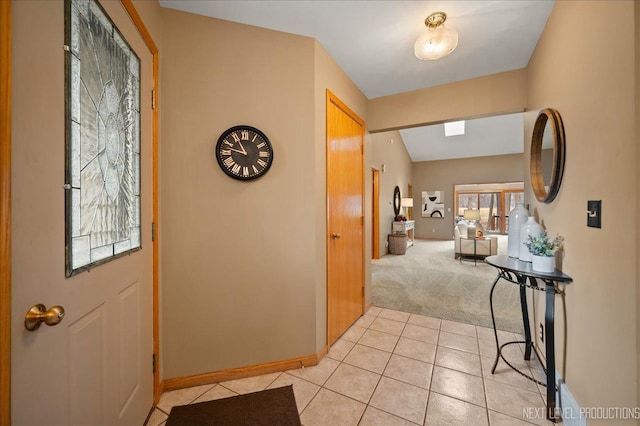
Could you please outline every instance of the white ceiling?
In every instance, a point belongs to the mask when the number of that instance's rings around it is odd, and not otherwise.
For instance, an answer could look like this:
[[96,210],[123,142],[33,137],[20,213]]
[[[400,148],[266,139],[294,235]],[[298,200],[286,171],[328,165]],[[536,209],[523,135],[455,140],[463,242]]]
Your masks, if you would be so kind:
[[[526,67],[554,4],[553,0],[462,1],[342,0],[307,0],[303,1],[289,0],[159,0],[161,6],[198,14],[316,38],[366,96],[371,99],[491,74]],[[449,141],[443,146],[451,148],[453,143],[458,144],[449,154],[434,151],[436,147],[443,147],[437,139],[437,131],[426,128],[416,128],[402,131],[402,136],[413,160],[444,158],[471,152],[498,152],[500,146],[508,152],[518,149],[522,152],[522,146],[504,148],[513,137],[505,135],[505,122],[513,126],[512,117],[496,122],[501,127],[480,141],[459,143],[471,137],[474,123],[467,136]],[[434,61],[421,61],[414,57],[413,46],[416,38],[426,29],[424,22],[426,16],[435,11],[444,11],[448,16],[446,26],[459,32],[458,48],[447,57]],[[430,150],[420,143],[434,145]]]
[[523,131],[523,113],[516,113],[506,115],[469,120],[465,121],[465,135],[445,136],[444,124],[440,124],[400,130],[401,136],[412,161],[426,161],[508,154],[522,153],[524,148]]

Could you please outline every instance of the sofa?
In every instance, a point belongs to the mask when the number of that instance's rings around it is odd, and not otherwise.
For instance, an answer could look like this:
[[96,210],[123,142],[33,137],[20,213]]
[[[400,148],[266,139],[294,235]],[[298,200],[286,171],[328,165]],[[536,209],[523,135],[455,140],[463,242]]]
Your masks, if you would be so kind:
[[[462,220],[456,224],[454,231],[454,257],[457,259],[461,254],[465,256],[474,256],[474,241],[467,239],[467,230],[468,226],[466,221]],[[475,242],[476,248],[476,257],[484,257],[497,254],[498,244],[498,238],[495,236],[485,234],[483,235],[490,240],[478,240]]]

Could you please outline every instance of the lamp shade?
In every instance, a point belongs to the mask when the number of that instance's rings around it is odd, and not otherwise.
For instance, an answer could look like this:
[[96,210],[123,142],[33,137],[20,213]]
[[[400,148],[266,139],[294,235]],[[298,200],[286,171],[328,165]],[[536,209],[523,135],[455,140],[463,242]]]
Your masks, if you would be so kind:
[[402,198],[401,201],[401,206],[404,207],[413,207],[413,198]]
[[441,26],[434,29],[429,29],[416,40],[414,47],[415,56],[419,59],[424,60],[434,60],[439,59],[448,55],[457,47],[458,41],[458,33],[454,30]]
[[476,209],[466,209],[464,212],[464,220],[471,221],[479,221],[480,219],[480,211]]

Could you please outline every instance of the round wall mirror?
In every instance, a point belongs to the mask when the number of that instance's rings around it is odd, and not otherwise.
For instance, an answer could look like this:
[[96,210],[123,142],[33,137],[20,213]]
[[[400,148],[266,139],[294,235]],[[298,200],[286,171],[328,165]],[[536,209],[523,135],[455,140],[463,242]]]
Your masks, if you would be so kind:
[[393,200],[394,210],[395,215],[397,216],[400,214],[401,202],[401,195],[400,190],[398,186],[396,186],[394,190]]
[[533,131],[530,156],[530,172],[533,190],[538,200],[545,203],[551,203],[555,198],[560,188],[565,160],[565,135],[562,120],[559,113],[553,109],[548,108],[541,111],[536,120]]

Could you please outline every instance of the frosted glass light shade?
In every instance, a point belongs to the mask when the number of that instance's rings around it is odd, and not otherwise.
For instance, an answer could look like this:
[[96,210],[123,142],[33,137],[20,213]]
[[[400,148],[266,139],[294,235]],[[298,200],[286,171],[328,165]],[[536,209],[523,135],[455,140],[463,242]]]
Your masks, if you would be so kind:
[[457,47],[458,41],[458,33],[454,30],[441,26],[432,30],[428,30],[416,40],[414,47],[415,56],[419,59],[424,60],[434,60],[439,59],[448,55]]

